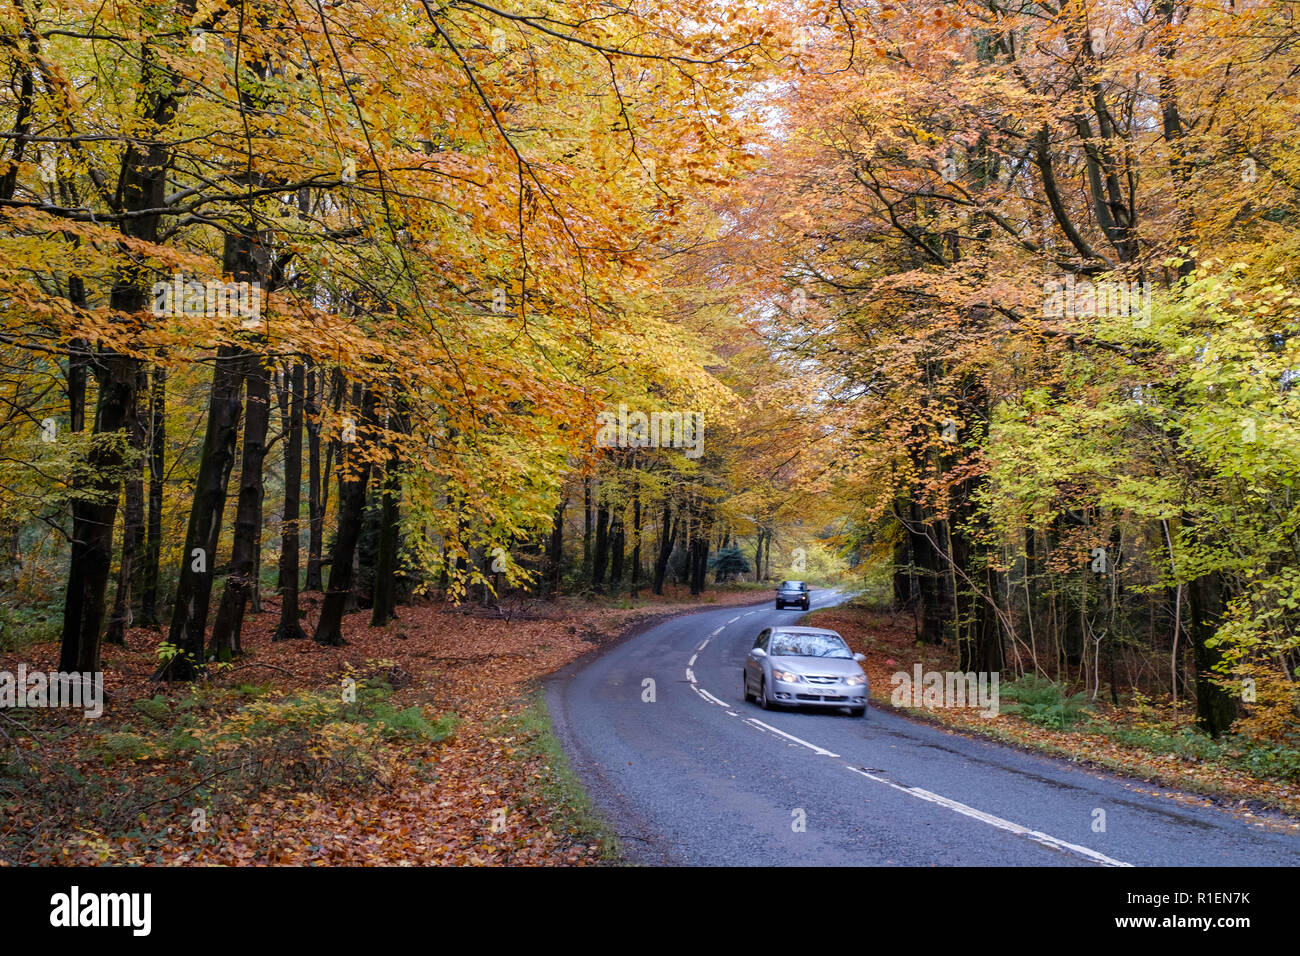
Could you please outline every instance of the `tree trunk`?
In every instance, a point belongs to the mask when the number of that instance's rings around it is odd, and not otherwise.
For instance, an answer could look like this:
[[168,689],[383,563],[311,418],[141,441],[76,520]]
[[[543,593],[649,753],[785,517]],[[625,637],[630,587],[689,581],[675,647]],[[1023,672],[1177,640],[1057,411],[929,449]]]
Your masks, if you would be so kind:
[[983,476],[977,475],[962,482],[956,489],[957,499],[950,522],[950,551],[957,578],[958,669],[965,672],[999,673],[1005,665],[1002,630],[997,610],[991,602],[996,601],[1001,592],[996,565],[981,537],[983,526],[976,503]]
[[597,503],[595,533],[595,539],[591,578],[593,588],[598,591],[603,590],[604,586],[609,554],[609,509],[607,504],[602,501]]
[[584,477],[583,482],[584,512],[583,555],[582,576],[585,580],[590,576],[592,569],[592,556],[591,552],[592,538],[592,515],[591,482],[590,477]]
[[708,557],[710,552],[711,522],[706,520],[692,542],[693,554],[690,571],[690,592],[694,597],[700,594],[705,590]]
[[245,420],[241,467],[240,487],[237,502],[230,571],[226,578],[210,641],[210,654],[221,660],[229,660],[240,653],[242,625],[258,568],[257,554],[259,546],[263,494],[263,469],[270,412],[270,375],[263,355],[250,353],[245,359],[245,379],[247,383],[247,412]]
[[633,502],[633,546],[631,576],[631,583],[634,598],[639,587],[641,574],[642,528],[641,503],[639,488]]
[[617,590],[621,585],[624,576],[625,554],[626,547],[624,521],[621,507],[615,511],[611,518],[612,527],[610,545],[612,553],[610,582],[612,590]]
[[661,524],[661,539],[658,553],[655,563],[652,593],[659,596],[663,596],[665,578],[676,535],[676,525],[671,512],[671,503],[665,499]]
[[130,438],[131,460],[126,478],[124,492],[124,521],[122,545],[119,561],[119,572],[113,607],[104,641],[121,646],[125,644],[125,631],[132,624],[133,584],[138,577],[136,563],[143,549],[145,528],[143,478],[143,463],[145,436],[139,405],[139,398],[143,391],[147,372],[138,364],[136,389],[137,405],[129,411],[126,431]]
[[1236,718],[1236,701],[1228,691],[1213,681],[1216,675],[1214,668],[1221,658],[1220,651],[1207,643],[1215,634],[1221,621],[1225,605],[1220,575],[1216,572],[1210,572],[1190,582],[1187,588],[1189,607],[1187,629],[1193,648],[1198,726],[1212,736],[1217,737],[1228,731]]
[[553,525],[549,541],[548,554],[547,592],[553,596],[558,594],[560,589],[563,553],[563,527],[566,502],[562,496],[559,502],[553,517]]
[[239,422],[242,414],[241,385],[246,354],[239,346],[225,345],[218,349],[209,404],[207,428],[189,517],[168,641],[177,652],[158,669],[157,678],[165,680],[193,680],[204,660],[204,640],[221,519],[224,512],[229,478],[233,467]]
[[[387,444],[387,453],[384,465],[384,478],[381,490],[380,529],[372,595],[372,626],[383,626],[396,618],[396,582],[399,539],[399,510],[402,488],[401,463],[395,443],[391,439]],[[408,428],[403,403],[399,397],[390,413],[389,430],[404,434]]]
[[[331,559],[329,582],[314,639],[317,643],[338,646],[345,644],[341,629],[341,624],[352,588],[354,558],[361,531],[371,464],[360,443],[372,440],[371,428],[365,428],[363,437],[361,428],[351,455],[345,447],[341,456],[339,487],[338,527]],[[368,387],[363,390],[361,399],[363,425],[371,426],[374,420],[374,397]]]
[[153,367],[150,389],[149,428],[149,466],[148,511],[145,546],[141,571],[141,626],[159,628],[157,607],[162,539],[162,515],[165,456],[166,371],[160,363]]
[[948,562],[941,550],[942,542],[940,526],[931,520],[920,503],[914,501],[909,504],[909,520],[907,524],[909,547],[915,569],[920,619],[918,639],[924,643],[937,645],[943,642],[948,622],[952,619],[953,608],[946,582],[949,574]]
[[307,636],[300,623],[299,588],[299,571],[301,495],[305,368],[301,362],[294,362],[285,384],[287,392],[282,408],[286,434],[284,507],[279,568],[281,607],[279,624],[274,636],[275,640],[299,639]]
[[321,591],[323,587],[321,570],[323,525],[324,516],[323,511],[321,466],[320,419],[322,404],[321,398],[324,390],[323,370],[307,358],[306,403],[306,425],[308,436],[309,477],[308,486],[309,538],[307,570],[304,588],[308,591]]

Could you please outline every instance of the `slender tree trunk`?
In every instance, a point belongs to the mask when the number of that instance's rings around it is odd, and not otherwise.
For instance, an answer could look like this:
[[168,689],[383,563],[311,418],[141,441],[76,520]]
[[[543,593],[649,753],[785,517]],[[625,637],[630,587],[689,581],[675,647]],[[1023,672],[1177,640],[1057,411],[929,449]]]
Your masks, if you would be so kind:
[[[69,344],[68,391],[71,431],[77,434],[85,430],[85,411],[88,380],[88,371],[90,367],[90,345],[85,339],[75,339]],[[71,277],[70,288],[74,280],[80,287],[81,281],[79,277]],[[84,292],[82,298],[84,304]]]
[[[329,582],[314,639],[318,643],[341,647],[345,642],[341,629],[342,620],[352,589],[354,559],[363,521],[367,487],[371,469],[369,458],[360,445],[373,439],[366,427],[364,436],[360,434],[351,453],[345,450],[341,459],[338,517],[338,528],[331,560]],[[364,388],[361,400],[363,424],[372,426],[374,419],[374,398],[369,388]]]
[[707,518],[692,543],[694,550],[694,557],[691,563],[690,586],[690,592],[693,596],[697,596],[705,590],[708,558],[710,550],[711,532],[711,522]]
[[592,585],[595,590],[600,591],[604,588],[609,552],[609,509],[607,504],[602,501],[597,503],[596,517],[595,538],[592,573]]
[[610,545],[612,553],[610,588],[615,591],[622,583],[624,575],[625,555],[626,546],[624,524],[621,506],[615,510],[611,518],[612,529],[610,539]]
[[141,626],[157,628],[159,624],[157,607],[162,540],[162,516],[165,458],[166,370],[160,363],[153,366],[150,390],[149,426],[149,471],[147,527],[141,575]]
[[263,469],[270,412],[270,375],[263,355],[250,353],[245,359],[245,380],[247,384],[247,411],[245,420],[240,482],[231,555],[231,563],[212,630],[209,653],[221,660],[229,660],[240,653],[242,625],[257,570],[257,560],[263,493]]
[[300,623],[299,588],[299,571],[301,496],[305,368],[301,362],[295,362],[285,382],[287,394],[284,409],[284,426],[286,430],[285,463],[285,492],[279,570],[281,606],[280,620],[274,636],[275,640],[298,639],[308,636]]
[[663,596],[666,574],[676,535],[676,527],[675,520],[672,515],[671,503],[665,499],[661,521],[661,538],[657,557],[655,563],[652,593],[659,596]]
[[560,589],[563,554],[563,544],[564,514],[567,502],[561,497],[553,517],[553,525],[549,539],[548,554],[547,593],[553,596],[558,594]]
[[321,567],[323,548],[322,542],[323,534],[324,510],[322,491],[320,420],[324,387],[323,370],[307,358],[306,406],[308,441],[309,475],[308,488],[309,538],[307,571],[304,590],[318,592],[323,590]]
[[641,498],[640,498],[639,488],[633,502],[633,545],[631,579],[632,591],[635,598],[640,583],[641,573],[642,531]]
[[583,553],[582,577],[588,580],[592,571],[592,509],[591,480],[588,476],[583,478],[584,514]]
[[139,396],[144,393],[145,369],[137,365],[136,407],[129,411],[126,431],[130,438],[130,451],[132,456],[124,487],[124,521],[122,547],[119,560],[119,571],[113,607],[105,637],[106,642],[125,646],[125,631],[132,624],[133,584],[138,577],[136,562],[143,549],[145,528],[143,477],[143,463],[145,436],[139,405]]
[[[372,595],[372,626],[383,626],[396,618],[396,583],[399,540],[399,509],[402,489],[401,462],[395,442],[389,439],[385,458],[383,484],[381,490],[380,529]],[[390,414],[389,430],[404,434],[408,429],[404,404],[399,396]]]

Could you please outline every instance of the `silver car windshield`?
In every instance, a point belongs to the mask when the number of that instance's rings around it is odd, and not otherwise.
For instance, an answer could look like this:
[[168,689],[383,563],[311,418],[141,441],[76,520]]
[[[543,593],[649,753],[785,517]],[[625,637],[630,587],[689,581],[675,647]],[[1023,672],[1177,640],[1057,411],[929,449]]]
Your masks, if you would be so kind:
[[798,657],[813,657],[847,659],[853,657],[850,649],[842,639],[836,636],[817,634],[780,634],[772,636],[772,648],[770,652],[773,656]]

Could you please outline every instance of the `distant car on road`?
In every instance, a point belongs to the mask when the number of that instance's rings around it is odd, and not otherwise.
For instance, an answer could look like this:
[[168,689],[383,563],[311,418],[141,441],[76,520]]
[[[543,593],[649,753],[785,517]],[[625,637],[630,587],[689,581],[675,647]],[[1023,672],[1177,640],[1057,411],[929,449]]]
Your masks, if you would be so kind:
[[855,717],[866,713],[869,688],[868,679],[860,664],[866,658],[861,654],[855,654],[839,634],[830,629],[790,626],[765,629],[758,636],[746,659],[743,674],[743,688],[745,701],[756,701],[764,710],[779,705],[847,708]]
[[784,581],[777,587],[775,605],[778,610],[783,609],[788,605],[797,605],[806,611],[810,605],[809,589],[807,583],[800,581]]

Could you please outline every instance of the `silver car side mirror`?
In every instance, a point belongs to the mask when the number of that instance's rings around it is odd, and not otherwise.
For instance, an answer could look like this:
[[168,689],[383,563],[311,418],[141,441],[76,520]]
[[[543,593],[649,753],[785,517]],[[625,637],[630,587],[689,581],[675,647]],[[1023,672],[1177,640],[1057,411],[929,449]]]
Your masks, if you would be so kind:
[[750,654],[751,656],[757,658],[762,658],[767,656],[766,651],[761,648],[752,648]]
[[852,656],[854,660],[859,663],[865,662],[866,658],[862,653],[856,653]]

